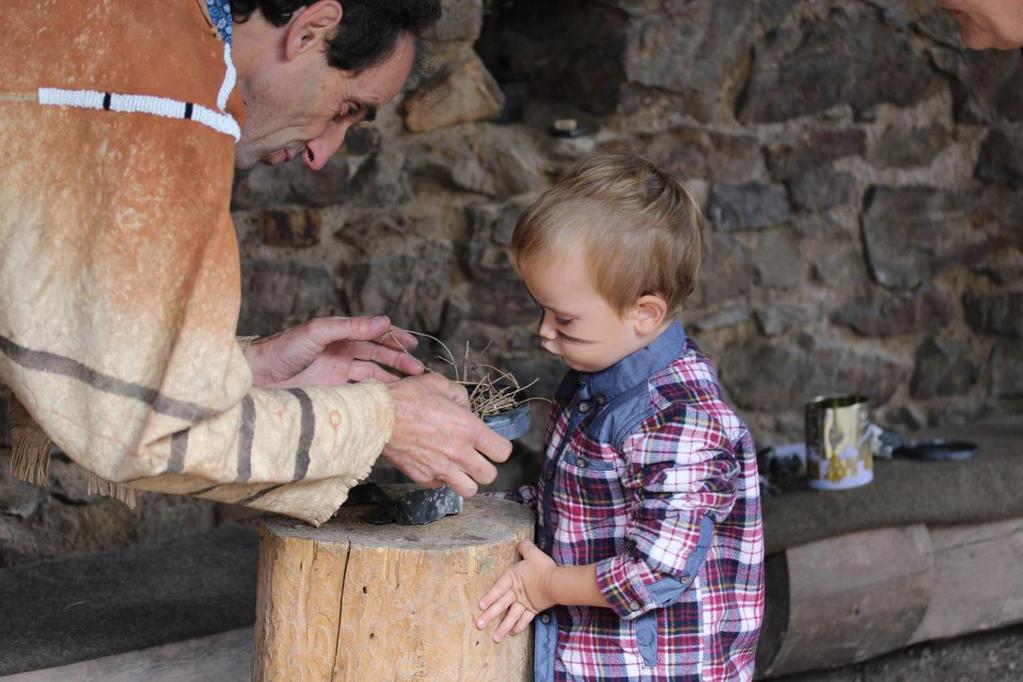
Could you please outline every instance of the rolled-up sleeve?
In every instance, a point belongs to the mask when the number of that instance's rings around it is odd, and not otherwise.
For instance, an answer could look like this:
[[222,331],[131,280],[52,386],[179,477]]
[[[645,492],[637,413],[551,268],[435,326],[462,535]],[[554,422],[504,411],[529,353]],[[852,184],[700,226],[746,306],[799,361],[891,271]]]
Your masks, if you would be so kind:
[[653,430],[639,432],[629,437],[623,444],[627,470],[623,481],[634,510],[626,529],[626,551],[597,563],[598,586],[613,610],[624,619],[635,618],[651,610],[674,603],[692,583],[712,546],[715,523],[722,521],[731,511],[737,497],[736,480],[739,471],[734,446],[718,423],[705,413],[690,410]]

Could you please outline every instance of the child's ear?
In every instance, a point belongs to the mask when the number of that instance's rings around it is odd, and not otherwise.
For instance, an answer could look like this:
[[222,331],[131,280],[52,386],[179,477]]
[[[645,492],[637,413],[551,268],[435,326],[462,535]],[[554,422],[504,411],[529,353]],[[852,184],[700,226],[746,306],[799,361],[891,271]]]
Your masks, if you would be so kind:
[[640,296],[632,306],[632,316],[637,335],[644,336],[653,332],[662,324],[668,314],[668,305],[661,296],[654,294]]

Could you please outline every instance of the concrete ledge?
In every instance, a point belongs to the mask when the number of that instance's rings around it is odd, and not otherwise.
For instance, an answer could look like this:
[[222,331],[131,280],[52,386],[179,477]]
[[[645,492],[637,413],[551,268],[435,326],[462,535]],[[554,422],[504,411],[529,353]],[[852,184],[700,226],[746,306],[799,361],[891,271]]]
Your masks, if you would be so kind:
[[214,635],[57,667],[0,677],[3,682],[134,682],[195,682],[199,681],[232,682],[248,682],[251,678],[253,629],[245,628]]
[[144,548],[19,565],[0,571],[0,640],[3,644],[0,674],[40,670],[250,627],[254,623],[258,538],[254,530],[237,526],[226,526],[209,533]]

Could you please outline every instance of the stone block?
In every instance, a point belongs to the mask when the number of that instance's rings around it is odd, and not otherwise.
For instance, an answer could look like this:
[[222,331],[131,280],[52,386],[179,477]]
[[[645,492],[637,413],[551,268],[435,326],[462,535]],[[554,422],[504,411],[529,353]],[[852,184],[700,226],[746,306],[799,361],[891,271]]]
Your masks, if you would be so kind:
[[990,132],[982,145],[976,169],[976,176],[981,180],[989,183],[1006,185],[1013,188],[1023,188],[1023,132],[1012,133],[996,129]]
[[356,156],[367,156],[373,154],[379,150],[381,139],[381,134],[378,129],[368,124],[363,124],[354,127],[349,130],[346,136],[342,153],[347,155]]
[[798,241],[790,230],[769,230],[758,235],[750,257],[755,272],[757,284],[761,287],[771,289],[794,289],[803,283],[807,268],[806,263],[801,254]]
[[232,209],[258,208],[282,204],[296,204],[315,207],[322,207],[342,203],[351,196],[352,169],[343,153],[335,155],[319,172],[310,171],[299,159],[273,167],[260,164],[248,171],[241,172],[237,175],[232,196]]
[[473,53],[464,60],[451,66],[437,77],[421,85],[404,102],[404,121],[409,130],[414,133],[422,133],[462,123],[484,120],[500,114],[504,105],[504,94],[479,57]]
[[928,399],[965,393],[976,384],[979,374],[979,369],[970,356],[970,349],[962,344],[931,337],[926,340],[918,349],[915,356],[915,367],[911,382],[911,393],[914,398]]
[[441,0],[441,18],[424,36],[427,41],[464,41],[473,42],[479,37],[483,20],[483,0]]
[[791,180],[787,184],[794,204],[800,209],[808,211],[821,211],[852,203],[857,196],[857,182],[851,174],[824,167],[809,172]]
[[718,230],[729,231],[766,228],[786,223],[790,219],[791,214],[787,192],[783,186],[758,182],[752,182],[739,185],[716,183],[711,190],[709,214],[714,225]]
[[519,195],[507,202],[490,202],[473,205],[467,209],[469,224],[469,239],[465,252],[463,263],[472,278],[467,296],[468,306],[467,313],[471,319],[502,326],[528,323],[537,319],[537,307],[520,281],[511,261],[510,252],[511,237],[519,216],[536,198],[535,194]]
[[952,306],[946,296],[933,286],[925,285],[919,291],[904,293],[893,293],[874,288],[869,295],[859,297],[835,311],[831,317],[833,323],[848,327],[861,336],[883,338],[921,331],[934,332],[947,326],[952,320]]
[[886,129],[873,146],[868,160],[876,166],[901,168],[922,167],[930,165],[939,153],[952,142],[952,132],[942,124],[935,124],[924,127],[906,130],[895,127]]
[[862,155],[866,150],[866,133],[857,127],[847,129],[815,130],[805,130],[795,139],[770,144],[766,148],[766,156],[767,164],[772,176],[777,179],[784,179],[803,174],[840,158]]
[[734,327],[744,323],[750,319],[751,315],[749,304],[742,302],[736,305],[723,308],[714,308],[696,313],[687,311],[685,318],[686,328],[698,332],[709,332],[728,327]]
[[924,60],[916,55],[906,35],[878,18],[876,14],[858,4],[857,9],[836,9],[825,18],[807,21],[798,29],[781,29],[768,34],[762,46],[756,48],[753,69],[739,108],[739,120],[748,123],[778,122],[821,112],[837,105],[848,104],[859,113],[881,103],[908,106],[920,101],[940,86],[940,81]]
[[352,314],[367,315],[388,314],[396,325],[433,334],[441,329],[451,286],[451,271],[454,256],[451,242],[442,239],[393,234],[387,235],[372,227],[359,234],[357,243],[360,253],[341,265],[338,270],[345,299]]
[[733,235],[712,231],[706,237],[706,253],[701,264],[699,279],[696,290],[690,299],[691,305],[698,307],[705,307],[747,294],[752,288],[754,281],[753,268],[749,260],[750,254]]
[[454,135],[452,130],[442,130],[424,136],[420,139],[416,139],[405,156],[403,171],[408,177],[437,183],[447,188],[489,195],[497,195],[497,183],[490,173],[483,167],[470,140],[464,135]]
[[547,188],[546,161],[540,150],[539,133],[515,126],[502,126],[490,124],[477,124],[463,129],[445,129],[426,134],[417,139],[406,155],[404,170],[413,177],[433,181],[453,189],[500,197],[507,197]]
[[963,297],[963,306],[967,322],[974,331],[980,334],[1013,338],[1023,338],[1023,291],[1009,291],[988,294],[968,293]]
[[470,205],[466,210],[469,223],[469,239],[465,253],[464,264],[471,275],[477,279],[483,279],[495,273],[504,273],[514,270],[510,253],[511,238],[518,220],[524,210],[531,202],[534,197],[530,195],[506,202],[488,202]]
[[263,212],[263,243],[269,246],[294,247],[306,247],[315,245],[320,243],[320,238],[322,219],[320,211],[313,209],[298,209],[296,210],[267,210]]
[[893,289],[913,289],[945,268],[978,260],[986,251],[999,245],[984,231],[986,226],[977,222],[974,198],[966,192],[951,192],[923,186],[876,187],[868,191],[862,221],[864,240],[873,275],[880,284]]
[[942,72],[950,77],[953,100],[954,117],[956,121],[974,125],[1005,121],[1023,121],[1023,99],[1019,95],[1019,84],[1023,78],[1023,58],[1018,50],[1012,51],[987,50],[983,51],[961,50],[957,36],[952,49],[937,49],[932,52],[934,65]]
[[743,0],[694,0],[675,7],[673,12],[661,12],[637,18],[630,23],[626,33],[625,74],[630,82],[680,93],[686,95],[687,111],[699,120],[709,120],[718,108],[717,104],[729,82],[733,80],[749,50],[757,13],[756,4]]
[[34,515],[48,497],[47,493],[43,487],[23,482],[10,476],[6,471],[0,477],[0,515],[12,516],[21,519],[26,519]]
[[941,45],[959,50],[961,46],[956,22],[948,12],[940,8],[935,7],[929,11],[913,19],[913,27],[918,31]]
[[[814,235],[814,238],[805,240],[801,251],[810,263],[814,278],[836,292],[848,292],[870,285],[870,278],[861,243],[852,240],[844,234],[833,234],[827,231],[836,227],[827,220],[821,220],[823,235]],[[825,216],[828,214],[806,214],[813,217]]]
[[268,335],[278,331],[288,324],[296,323],[317,315],[330,314],[338,310],[340,303],[329,272],[325,267],[298,263],[245,259],[242,263],[242,302],[239,323],[239,335]]
[[768,336],[776,336],[806,326],[821,318],[821,305],[815,302],[807,303],[790,303],[780,302],[768,304],[756,312],[756,318],[758,325],[763,333]]
[[875,406],[885,404],[906,379],[910,369],[893,358],[878,352],[855,349],[844,343],[802,335],[795,339],[773,340],[751,339],[741,340],[726,347],[720,362],[721,375],[729,394],[741,409],[775,413],[791,410],[801,410],[805,402],[817,395],[839,393],[860,393],[869,397]]
[[995,397],[1014,399],[1023,398],[1023,343],[1013,342],[1001,342],[996,345],[992,358],[992,391]]
[[664,170],[680,178],[700,178],[727,183],[744,183],[756,176],[763,167],[762,153],[755,137],[746,135],[736,135],[694,128],[681,127],[654,134],[639,134],[637,142],[625,146],[644,155]]

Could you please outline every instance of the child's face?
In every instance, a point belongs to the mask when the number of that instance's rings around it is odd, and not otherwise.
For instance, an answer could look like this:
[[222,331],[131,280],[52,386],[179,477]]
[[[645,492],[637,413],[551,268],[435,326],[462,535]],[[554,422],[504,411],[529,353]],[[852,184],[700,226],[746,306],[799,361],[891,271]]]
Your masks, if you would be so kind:
[[623,316],[612,308],[597,291],[589,275],[581,248],[572,248],[569,253],[517,263],[519,274],[534,300],[540,305],[542,312],[538,333],[544,349],[561,358],[570,368],[585,372],[596,372],[605,369],[646,344],[647,340],[633,315],[628,310]]

